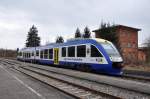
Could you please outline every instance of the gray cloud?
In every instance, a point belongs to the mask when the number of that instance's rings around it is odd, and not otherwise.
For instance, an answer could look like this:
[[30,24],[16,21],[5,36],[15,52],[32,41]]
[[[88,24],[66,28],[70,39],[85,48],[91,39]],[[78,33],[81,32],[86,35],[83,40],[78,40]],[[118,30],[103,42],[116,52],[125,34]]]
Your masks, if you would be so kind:
[[[82,31],[87,24],[89,26],[91,30],[98,28],[100,24],[101,20],[108,22],[113,22],[117,24],[121,24],[139,28],[143,29],[142,30],[139,34],[139,43],[143,43],[146,37],[150,35],[149,30],[150,32],[149,26],[150,28],[150,14],[147,12],[150,10],[150,6],[149,5],[150,1],[148,0],[109,0],[82,0],[78,1],[74,0],[43,0],[45,1],[37,0],[1,0],[0,3],[0,29],[0,43],[1,47],[14,48],[19,47],[23,47],[26,39],[26,35],[28,31],[32,24],[36,25],[39,31],[39,35],[41,36],[43,45],[46,41],[54,41],[56,36],[59,35],[64,35],[67,39],[68,35],[72,35],[77,27],[79,27]],[[3,43],[2,42],[6,40],[7,38],[7,42]]]

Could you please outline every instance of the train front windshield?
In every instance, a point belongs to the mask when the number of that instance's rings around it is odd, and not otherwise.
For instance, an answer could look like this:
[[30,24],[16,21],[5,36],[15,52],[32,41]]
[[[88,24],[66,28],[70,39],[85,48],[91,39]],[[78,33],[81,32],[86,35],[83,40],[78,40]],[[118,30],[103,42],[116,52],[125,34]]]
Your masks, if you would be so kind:
[[108,54],[110,56],[120,56],[119,52],[118,51],[114,45],[109,43],[101,43],[101,44]]

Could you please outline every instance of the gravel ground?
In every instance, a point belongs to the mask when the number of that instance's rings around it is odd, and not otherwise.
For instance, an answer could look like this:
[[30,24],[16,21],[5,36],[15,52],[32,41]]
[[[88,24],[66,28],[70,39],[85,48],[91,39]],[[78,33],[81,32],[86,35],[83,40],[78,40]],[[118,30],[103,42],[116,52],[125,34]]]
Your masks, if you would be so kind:
[[[150,95],[139,93],[140,92],[131,91],[124,89],[115,87],[107,84],[99,83],[91,81],[80,79],[64,75],[60,74],[56,74],[53,72],[47,72],[48,74],[58,78],[63,79],[69,81],[73,83],[79,84],[84,86],[98,90],[100,90],[102,92],[106,92],[112,94],[112,95],[116,95],[123,98],[128,99],[150,99]],[[45,68],[51,71],[51,70],[55,70],[55,72],[59,72],[64,69],[51,67],[46,66],[31,64],[26,64],[25,62],[25,65],[29,65],[38,66],[44,68]],[[65,73],[70,74],[68,73],[72,73],[71,71],[73,70],[65,70]],[[80,76],[80,72],[74,71],[72,72],[77,72],[76,75]],[[69,72],[66,72],[67,71]]]
[[[75,99],[75,98],[68,95],[52,87],[42,83],[41,82],[36,80],[21,73],[10,68],[11,66],[7,67],[9,66],[2,66],[6,69],[13,75],[19,79],[24,83],[37,92],[42,95],[43,98],[37,97],[34,99]],[[27,95],[25,96],[30,98],[27,98],[22,97],[21,99],[31,99],[33,99],[31,98],[35,96],[31,95],[30,96],[26,93],[32,93],[28,91],[27,92],[23,91],[25,93],[21,93]],[[19,95],[14,96],[17,98],[14,98],[10,96],[7,98],[1,97],[1,99],[20,99],[19,96],[20,97]],[[8,90],[8,92],[10,91],[12,94],[12,90],[9,90]],[[6,90],[1,90],[1,92],[3,92]],[[15,94],[17,93],[15,92],[14,92]],[[7,94],[8,96],[8,93]]]
[[131,70],[124,70],[123,72],[124,74],[135,75],[136,76],[137,74],[137,76],[150,77],[150,72],[143,71]]
[[73,83],[74,83],[87,87],[97,90],[102,91],[100,92],[104,92],[117,96],[127,99],[149,99],[150,97],[149,95],[143,94],[136,92],[130,91],[123,89],[114,87],[109,85],[103,84],[98,83],[85,80],[83,80],[79,79],[64,75],[57,74],[50,72],[45,72],[44,70],[45,73],[54,77],[68,81],[72,82]]

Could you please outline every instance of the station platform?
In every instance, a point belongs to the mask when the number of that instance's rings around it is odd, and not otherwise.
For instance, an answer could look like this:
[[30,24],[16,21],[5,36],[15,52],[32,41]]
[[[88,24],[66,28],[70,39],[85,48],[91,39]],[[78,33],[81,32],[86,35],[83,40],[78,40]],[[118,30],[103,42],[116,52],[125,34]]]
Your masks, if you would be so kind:
[[60,91],[52,87],[41,82],[36,80],[37,79],[32,79],[32,78],[25,75],[19,72],[15,71],[13,71],[9,68],[6,67],[8,66],[0,65],[0,99],[75,99],[75,98]]
[[0,64],[0,99],[40,99],[42,98],[38,96],[36,92],[33,92],[33,91],[30,87],[26,85],[22,82],[17,77],[13,75],[2,66]]

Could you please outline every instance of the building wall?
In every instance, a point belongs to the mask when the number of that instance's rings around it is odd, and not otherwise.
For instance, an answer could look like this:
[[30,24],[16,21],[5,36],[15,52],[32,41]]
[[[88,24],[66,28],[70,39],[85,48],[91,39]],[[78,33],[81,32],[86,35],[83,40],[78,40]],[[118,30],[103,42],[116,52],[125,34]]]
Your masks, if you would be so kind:
[[[121,53],[122,57],[123,55],[124,62],[125,64],[136,63],[138,62],[138,31],[141,29],[138,29],[126,26],[120,25],[118,26],[116,26],[116,33],[118,36],[118,41],[119,49]],[[95,34],[95,36],[96,38],[100,38],[99,31],[100,30],[94,30]]]
[[124,63],[136,63],[138,60],[138,35],[137,30],[131,29],[132,28],[123,27],[119,27],[116,32],[118,35],[119,45],[121,49],[120,49],[121,51],[122,57],[123,55]]
[[144,51],[143,50],[139,50],[138,53],[138,62],[145,62],[146,60],[146,55]]

